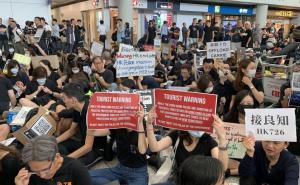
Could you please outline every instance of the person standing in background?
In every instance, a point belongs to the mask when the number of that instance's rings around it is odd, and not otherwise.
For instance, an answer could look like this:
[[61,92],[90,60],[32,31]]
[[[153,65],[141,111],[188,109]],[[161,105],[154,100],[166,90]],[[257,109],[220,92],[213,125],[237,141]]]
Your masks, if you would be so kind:
[[284,25],[282,24],[280,29],[279,29],[277,34],[278,34],[279,41],[283,41],[284,39],[284,33],[285,29],[284,31]]
[[189,40],[189,44],[192,44],[197,43],[197,40],[199,36],[199,33],[197,23],[197,18],[194,18],[192,23],[193,24],[189,26],[188,36]]
[[161,29],[161,37],[162,43],[169,43],[169,37],[168,22],[166,21],[164,21],[162,26]]
[[103,43],[104,45],[104,49],[105,47],[105,42],[107,37],[106,36],[106,26],[104,25],[104,21],[102,20],[100,20],[100,25],[98,27],[98,31],[100,36],[99,37],[99,41]]
[[185,21],[182,25],[182,42],[185,47],[186,47],[187,41],[188,30],[186,26],[186,25]]
[[7,31],[7,27],[3,24],[2,23],[2,18],[0,18],[0,50],[8,52],[8,42]]

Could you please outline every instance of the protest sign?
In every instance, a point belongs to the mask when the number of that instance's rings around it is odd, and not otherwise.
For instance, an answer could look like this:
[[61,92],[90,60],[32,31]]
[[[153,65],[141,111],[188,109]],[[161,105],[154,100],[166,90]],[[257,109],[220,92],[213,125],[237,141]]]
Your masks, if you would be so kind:
[[295,91],[300,91],[300,71],[299,73],[295,73],[294,71],[292,78],[292,83],[291,81],[292,86],[292,90]]
[[129,52],[127,53],[118,53],[116,56],[115,69],[116,67],[116,73],[117,78],[123,77],[136,76],[150,76],[154,75],[155,69],[155,52]]
[[204,58],[206,58],[207,52],[206,50],[197,50],[197,51],[194,55],[194,67],[197,69],[201,67],[202,67]]
[[31,58],[28,56],[16,53],[15,52],[13,59],[14,60],[16,60],[19,64],[23,64],[24,65],[29,66],[31,62]]
[[171,50],[172,52],[171,48],[171,44],[166,44],[162,43],[161,46],[162,55],[163,54],[168,55],[170,58],[171,54]]
[[91,49],[91,53],[95,56],[102,56],[103,48],[104,48],[103,44],[99,43],[100,42],[93,41],[92,44]]
[[59,69],[59,60],[57,55],[49,55],[47,56],[37,56],[31,57],[32,63],[33,68],[35,68],[39,66],[40,66],[40,61],[43,60],[47,60],[49,61],[52,68],[55,69]]
[[25,126],[13,133],[13,136],[17,138],[17,140],[21,142],[22,144],[26,144],[28,141],[33,139],[38,136],[44,135],[48,135],[50,136],[55,132],[56,128],[56,122],[49,114],[48,110],[47,110],[42,107],[40,107],[37,114],[30,119],[25,125]]
[[296,131],[295,108],[278,108],[276,109],[245,109],[246,114],[245,118],[246,128],[246,134],[251,134],[259,141],[284,141],[297,142]]
[[173,86],[169,86],[168,89],[173,90],[187,92],[190,88],[191,87],[187,87]]
[[[244,157],[246,150],[247,149],[243,146],[242,142],[245,135],[245,125],[243,124],[229,123],[225,122],[224,124],[224,128],[226,135],[226,139],[228,142],[228,144],[227,148],[229,158],[232,158],[241,159]],[[215,130],[211,136],[218,142],[217,136]]]
[[219,42],[208,42],[207,45],[207,57],[208,59],[221,58],[229,58],[231,57],[230,42],[231,41],[223,41]]
[[161,46],[161,39],[157,38],[158,39],[154,39],[154,47],[156,48],[160,48]]
[[277,79],[270,77],[263,77],[263,82],[265,97],[266,100],[270,101],[275,103],[278,102],[280,95],[280,89],[283,84],[286,83],[286,80],[282,79]]
[[175,91],[171,90],[155,89],[155,101],[157,117],[156,122],[157,125],[165,127],[170,128],[189,131],[190,130],[199,131],[212,132],[212,124],[214,121],[213,115],[217,114],[216,113],[216,107],[217,97],[216,95],[201,93],[189,92]]
[[127,128],[135,130],[139,129],[138,128],[138,118],[136,114],[138,112],[140,103],[140,99],[138,94],[130,93],[117,93],[101,92],[97,92],[92,95],[88,109],[87,117],[88,123],[88,129],[108,129]]
[[120,43],[119,48],[119,53],[128,52],[134,52],[134,47],[132,45],[128,45]]

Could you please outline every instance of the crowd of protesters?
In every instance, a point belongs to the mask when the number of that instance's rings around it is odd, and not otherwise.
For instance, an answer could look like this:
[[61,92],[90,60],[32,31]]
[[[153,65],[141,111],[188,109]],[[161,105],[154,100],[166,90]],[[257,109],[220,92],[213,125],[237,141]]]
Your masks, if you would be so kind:
[[[51,184],[96,185],[104,184],[117,180],[122,184],[135,185],[147,185],[150,177],[147,168],[153,158],[159,158],[159,153],[170,147],[176,148],[175,158],[176,164],[168,181],[159,184],[196,185],[216,185],[227,184],[226,179],[231,176],[239,176],[241,185],[269,184],[274,185],[297,185],[299,176],[299,164],[295,155],[300,155],[300,142],[293,143],[274,141],[256,141],[253,136],[244,136],[243,146],[247,149],[243,160],[228,159],[227,142],[225,135],[224,122],[245,124],[245,109],[264,108],[264,91],[262,79],[257,78],[257,65],[254,58],[242,59],[237,58],[236,51],[239,47],[271,49],[274,54],[285,54],[291,57],[296,55],[300,42],[300,27],[291,28],[289,35],[284,35],[283,26],[277,31],[274,24],[268,22],[263,28],[249,22],[238,21],[237,26],[219,24],[209,21],[193,19],[189,28],[185,22],[180,29],[174,22],[169,28],[167,21],[159,29],[154,20],[150,21],[144,36],[134,46],[130,26],[119,18],[110,39],[103,21],[100,21],[98,29],[100,43],[113,42],[111,49],[104,45],[102,56],[94,56],[85,43],[85,29],[82,25],[82,20],[64,20],[60,25],[55,18],[50,25],[41,17],[37,17],[32,21],[27,21],[25,28],[21,29],[14,19],[10,18],[6,26],[0,18],[0,113],[5,121],[7,112],[16,107],[33,107],[27,116],[26,121],[30,120],[38,111],[41,106],[47,109],[56,122],[56,130],[53,136],[39,136],[24,145],[16,141],[8,147],[0,143],[0,182],[6,185],[42,185]],[[135,114],[138,118],[138,131],[126,129],[88,130],[86,117],[91,93],[119,90],[125,91],[135,89],[141,90],[163,88],[171,86],[186,87],[189,91],[217,95],[217,113],[214,117],[213,127],[218,138],[218,142],[208,133],[200,131],[181,131],[155,127],[154,122],[157,116],[154,107],[147,114],[142,108]],[[137,52],[145,50],[144,45],[153,45],[157,37],[163,43],[172,45],[172,50],[169,54],[158,52],[155,59],[155,74],[151,76],[134,76],[126,78],[117,78],[114,66],[120,43],[133,45]],[[232,57],[225,59],[204,59],[202,67],[194,68],[194,55],[198,49],[205,49],[206,44],[213,41],[231,41]],[[57,55],[60,60],[58,69],[54,69],[51,65],[53,61],[41,60],[38,67],[24,66],[14,59],[14,53],[38,56]],[[291,94],[290,78],[282,87],[276,107],[289,108],[288,99]],[[9,139],[14,128],[4,121],[0,125],[0,142]],[[103,169],[92,168],[100,161],[111,160],[116,157],[119,163],[115,166]],[[296,60],[291,72],[300,72],[300,63]],[[299,125],[300,111],[296,107],[297,130]],[[42,34],[38,40],[34,37],[39,30]]]

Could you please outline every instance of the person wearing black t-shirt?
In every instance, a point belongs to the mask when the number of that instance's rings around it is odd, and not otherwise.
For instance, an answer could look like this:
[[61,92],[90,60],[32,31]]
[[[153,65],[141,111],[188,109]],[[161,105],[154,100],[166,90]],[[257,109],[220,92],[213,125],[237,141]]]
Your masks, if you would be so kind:
[[[73,121],[69,129],[57,138],[59,144],[59,148],[61,153],[70,157],[78,159],[87,166],[89,166],[93,164],[99,160],[103,158],[102,154],[100,150],[104,148],[104,145],[106,141],[106,137],[96,137],[87,135],[87,129],[86,116],[88,109],[89,101],[85,98],[84,92],[82,88],[79,84],[70,83],[63,87],[62,94],[62,98],[67,109],[72,109],[73,113],[64,118],[73,118]],[[79,130],[81,136],[79,141],[70,138],[76,134],[77,130]]]
[[206,21],[206,27],[205,25],[202,41],[203,39],[203,44],[205,44],[205,46],[207,42],[213,42],[214,36],[214,29],[211,25],[211,23],[208,19],[208,21]]
[[[165,137],[158,141],[156,139],[153,128],[153,123],[156,117],[155,109],[153,109],[148,113],[147,124],[147,136],[149,147],[152,152],[158,152],[168,148],[172,146],[177,148],[175,155],[175,160],[178,168],[180,168],[181,164],[190,156],[198,155],[211,156],[218,159],[222,162],[224,166],[224,170],[227,170],[228,156],[226,146],[225,132],[224,128],[224,124],[221,119],[214,115],[215,120],[213,124],[217,134],[219,142],[219,148],[217,142],[208,134],[202,131],[175,131],[177,130],[172,131]],[[172,170],[178,170],[177,169]]]
[[105,61],[100,57],[94,57],[92,61],[92,66],[96,71],[91,74],[92,84],[91,84],[94,89],[94,91],[100,91],[114,88],[113,84],[114,80],[114,76],[113,72],[107,69],[105,69]]
[[0,74],[0,109],[0,118],[4,111],[8,111],[10,107],[10,102],[12,107],[15,107],[16,103],[16,97],[14,93],[13,88],[9,80],[5,77]]
[[[235,82],[234,83],[235,91],[234,95],[238,92],[242,90],[248,90],[252,92],[254,96],[255,100],[255,106],[259,108],[259,105],[263,103],[264,99],[264,90],[262,82],[262,80],[260,79],[255,78],[256,74],[256,67],[254,61],[247,59],[246,60],[242,60],[239,64],[238,70]],[[232,101],[233,103],[233,101],[235,97],[233,97]]]
[[197,18],[194,18],[192,23],[193,24],[189,26],[188,36],[189,40],[189,44],[193,44],[198,42],[199,33],[198,28],[199,28],[197,24]]
[[24,147],[22,153],[22,160],[26,165],[26,167],[22,168],[19,172],[15,179],[15,185],[56,185],[60,184],[85,185],[91,185],[91,180],[87,170],[80,162],[74,159],[67,157],[62,157],[58,150],[56,139],[54,137],[45,135],[43,136],[39,136],[32,140],[27,143]]
[[245,22],[245,31],[242,35],[242,47],[251,48],[253,48],[253,33],[251,29],[251,25],[250,22],[246,21],[248,22]]
[[110,134],[116,139],[117,153],[117,157],[119,161],[118,165],[114,167],[105,169],[99,169],[90,171],[91,176],[93,185],[102,185],[117,180],[124,182],[129,185],[148,185],[148,176],[146,156],[146,152],[148,147],[147,145],[144,127],[143,123],[144,113],[143,108],[144,107],[140,106],[140,110],[137,114],[138,118],[138,131],[139,132],[127,129],[103,130],[89,130],[89,135],[100,136],[105,136]]
[[41,66],[38,67],[33,70],[33,80],[32,80],[30,85],[26,87],[25,96],[25,98],[20,98],[20,103],[22,106],[35,107],[41,106],[45,106],[45,108],[49,108],[51,104],[53,104],[56,99],[56,97],[59,97],[59,93],[58,95],[59,90],[54,82],[48,79],[47,78],[47,72],[45,68]]
[[[0,50],[4,51],[8,52],[8,42],[7,31],[7,27],[3,24],[2,23],[2,18],[0,18]],[[4,50],[3,49],[4,47]]]
[[198,70],[199,76],[203,75],[204,74],[210,75],[214,82],[219,80],[219,76],[217,71],[214,67],[214,61],[213,59],[209,59],[205,58],[203,61],[203,67],[199,68]]
[[147,35],[147,39],[145,40],[147,40],[147,44],[152,45],[154,45],[154,40],[156,36],[156,29],[154,25],[153,21],[149,21],[148,31]]
[[47,75],[48,79],[52,81],[57,85],[57,80],[60,78],[59,74],[55,72],[51,66],[50,61],[46,60],[41,60],[40,63],[40,65],[46,69],[47,73]]

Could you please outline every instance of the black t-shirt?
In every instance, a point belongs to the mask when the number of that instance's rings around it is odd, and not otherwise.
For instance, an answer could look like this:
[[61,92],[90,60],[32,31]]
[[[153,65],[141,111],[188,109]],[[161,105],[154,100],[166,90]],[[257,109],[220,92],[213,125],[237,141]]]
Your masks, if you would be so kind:
[[9,80],[6,78],[2,76],[0,76],[0,102],[10,102],[10,99],[8,95],[8,90],[12,90],[13,88]]
[[2,169],[2,171],[0,171],[0,179],[1,185],[15,185],[14,180],[22,166],[22,163],[20,159],[14,155],[12,154],[8,154],[0,161]]
[[189,37],[192,38],[197,38],[198,28],[198,27],[196,24],[195,26],[191,25],[189,27],[190,34]]
[[173,27],[169,30],[172,32],[171,37],[173,39],[174,39],[178,40],[180,35],[180,28],[176,27],[176,28]]
[[[30,85],[26,87],[25,94],[28,95],[32,94],[32,93],[36,92],[39,86],[40,85],[36,82],[38,81],[32,81]],[[59,90],[53,81],[47,79],[45,84],[43,86],[48,88],[50,90],[54,92],[59,92]],[[37,97],[41,97],[45,95],[50,95],[46,93],[42,90],[37,94]]]
[[112,63],[107,65],[104,67],[108,70],[113,72],[113,76],[114,78],[113,80],[115,83],[116,79],[116,69],[113,65]]
[[[8,40],[7,33],[8,32],[0,32],[0,39],[1,41]],[[0,29],[6,29],[7,27],[5,25],[1,24],[0,25]]]
[[148,42],[150,40],[154,40],[156,36],[156,28],[154,26],[152,27],[149,26],[148,29]]
[[[214,82],[218,81],[219,80],[219,76],[217,71],[215,69],[211,69],[209,73],[207,74],[210,75]],[[201,68],[197,70],[201,73],[203,73],[199,75],[201,76],[203,74],[205,74],[204,69],[202,66]]]
[[58,73],[54,72],[51,72],[50,76],[47,78],[52,81],[57,85],[57,81],[60,77]]
[[233,34],[232,38],[232,42],[241,42],[242,40],[241,35],[240,37],[240,33],[244,32],[243,31],[243,29],[239,27],[237,28],[233,28],[232,30]]
[[224,108],[224,113],[227,113],[229,110],[231,100],[232,96],[233,95],[235,90],[234,89],[233,84],[229,81],[228,80],[224,82],[224,85],[219,82],[215,85],[214,89],[217,95],[218,95],[218,99],[219,101],[221,97],[225,97],[226,98],[226,102]]
[[107,69],[102,73],[98,73],[100,77],[102,76],[105,81],[105,82],[110,84],[114,82],[114,76],[113,72]]
[[140,154],[138,150],[138,133],[135,131],[131,131],[131,132],[126,129],[113,129],[115,130],[110,130],[111,132],[112,138],[113,136],[116,140],[117,150],[117,156],[120,163],[125,166],[131,168],[138,168],[142,167],[146,165],[146,155],[144,154]]
[[22,72],[17,72],[19,73],[15,76],[7,77],[9,81],[10,81],[13,86],[15,85],[17,81],[21,81],[25,86],[27,86],[31,84],[30,80],[27,74]]
[[253,46],[253,34],[252,30],[248,29],[249,30],[246,30],[244,34],[246,35],[242,37],[242,47],[246,47],[246,45],[248,41],[248,40],[251,36],[251,39],[248,45],[248,48],[252,48]]
[[166,80],[166,72],[164,67],[160,64],[158,64],[155,68],[155,73],[154,77],[157,78],[164,80],[162,81],[165,82]]
[[213,33],[214,29],[211,25],[210,27],[206,26],[204,29],[204,41],[208,42],[212,42],[211,41],[213,37]]
[[[199,140],[196,146],[193,151],[190,152],[186,150],[186,149],[181,138],[180,139],[177,149],[175,157],[177,166],[180,167],[180,166],[188,157],[196,155],[211,156],[211,150],[216,147],[218,146],[217,142],[208,134],[205,133]],[[173,147],[174,147],[178,138],[180,134],[181,133],[177,131],[173,131],[168,134],[168,136],[171,138]]]
[[[86,100],[82,110],[83,111],[79,112],[74,110],[73,115],[73,119],[75,123],[77,123],[80,132],[81,140],[81,144],[84,145],[85,143],[86,136],[87,130],[86,113],[87,114],[89,102],[90,101]],[[106,141],[106,137],[95,137],[94,139],[93,148],[96,149],[103,149]]]
[[42,179],[36,175],[34,175],[30,178],[30,182],[29,185],[56,185],[60,184],[65,185],[63,184],[78,185],[91,185],[91,179],[87,169],[78,160],[67,157],[64,157],[64,160],[62,165],[58,171],[56,173],[52,179],[48,180]]

